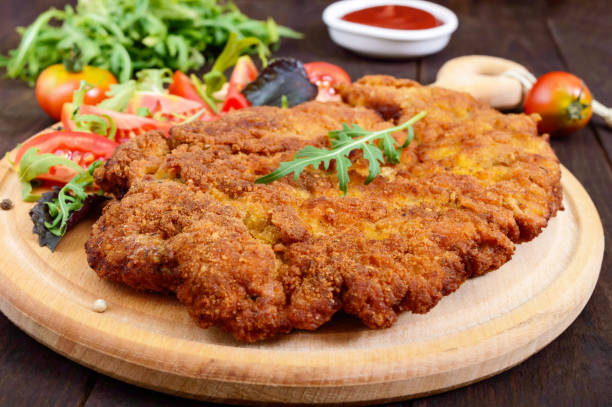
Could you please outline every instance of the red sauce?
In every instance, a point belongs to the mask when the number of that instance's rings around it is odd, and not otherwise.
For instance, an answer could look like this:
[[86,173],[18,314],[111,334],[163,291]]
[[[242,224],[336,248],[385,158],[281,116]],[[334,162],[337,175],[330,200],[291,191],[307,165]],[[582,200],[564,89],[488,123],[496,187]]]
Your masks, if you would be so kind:
[[356,23],[390,29],[407,30],[417,30],[433,28],[444,24],[435,18],[431,13],[417,8],[395,5],[386,5],[367,8],[355,11],[347,14],[342,17],[343,20]]

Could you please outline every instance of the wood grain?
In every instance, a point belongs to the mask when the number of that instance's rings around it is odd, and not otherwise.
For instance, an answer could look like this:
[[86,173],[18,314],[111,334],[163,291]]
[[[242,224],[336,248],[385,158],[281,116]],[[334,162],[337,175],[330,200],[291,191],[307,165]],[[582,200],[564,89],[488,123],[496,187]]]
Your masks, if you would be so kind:
[[[437,307],[425,315],[404,314],[392,328],[384,330],[367,330],[352,319],[340,316],[317,332],[296,332],[276,340],[250,345],[237,342],[226,334],[215,329],[202,330],[195,326],[182,306],[171,297],[137,292],[99,279],[87,265],[83,245],[88,236],[90,224],[79,225],[54,254],[39,246],[29,230],[28,204],[19,201],[19,182],[4,160],[0,165],[0,195],[10,197],[17,203],[12,214],[0,213],[0,228],[3,244],[0,250],[0,310],[33,337],[60,353],[100,372],[134,384],[178,395],[206,400],[239,403],[348,404],[397,400],[437,392],[476,381],[518,364],[558,336],[577,316],[588,300],[598,277],[603,251],[603,230],[596,210],[585,191],[571,174],[564,169],[563,178],[566,210],[559,214],[535,241],[520,246],[512,260],[501,269],[465,283],[457,293],[443,299]],[[107,312],[100,314],[91,311],[95,298],[104,298],[110,306]]]

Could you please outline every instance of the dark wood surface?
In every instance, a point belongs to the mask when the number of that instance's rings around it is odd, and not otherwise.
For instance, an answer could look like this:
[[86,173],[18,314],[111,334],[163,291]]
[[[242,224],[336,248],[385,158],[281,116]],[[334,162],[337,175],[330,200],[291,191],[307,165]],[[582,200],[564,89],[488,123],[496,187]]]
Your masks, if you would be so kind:
[[[440,1],[458,14],[460,24],[448,47],[437,55],[413,61],[384,61],[361,58],[333,45],[319,16],[329,1],[294,1],[235,1],[246,14],[260,19],[272,15],[278,22],[306,33],[306,39],[299,41],[284,41],[276,55],[290,55],[306,61],[325,60],[342,65],[354,79],[370,73],[385,73],[431,83],[441,65],[452,57],[468,54],[488,54],[512,59],[524,65],[537,75],[553,70],[569,70],[583,78],[597,98],[608,106],[612,105],[612,80],[609,73],[612,62],[612,10],[609,0],[574,1],[483,1],[473,0]],[[426,398],[397,403],[392,406],[464,406],[483,405],[500,406],[535,405],[602,406],[610,404],[612,399],[612,332],[611,309],[612,287],[610,244],[612,237],[612,131],[596,118],[587,127],[571,137],[551,142],[561,161],[584,185],[598,208],[606,234],[606,251],[599,281],[593,295],[582,314],[559,338],[523,363],[497,376],[463,388]],[[84,406],[91,407],[126,406],[211,405],[177,398],[132,386],[99,374],[68,360],[34,341],[0,314],[0,406]],[[4,153],[31,135],[53,123],[38,107],[33,90],[21,81],[0,80],[0,153]],[[19,38],[15,31],[15,26],[28,24],[41,12],[51,6],[62,7],[66,0],[2,0],[0,4],[0,53],[17,46]]]

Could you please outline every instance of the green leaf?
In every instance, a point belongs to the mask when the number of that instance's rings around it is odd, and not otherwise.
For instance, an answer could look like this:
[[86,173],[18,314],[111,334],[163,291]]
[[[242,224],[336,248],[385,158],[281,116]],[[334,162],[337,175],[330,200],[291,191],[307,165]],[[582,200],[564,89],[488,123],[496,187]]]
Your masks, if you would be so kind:
[[15,78],[22,74],[22,71],[27,62],[28,55],[31,55],[36,45],[38,35],[45,25],[53,18],[61,19],[63,17],[63,13],[53,8],[41,14],[29,28],[24,32],[23,37],[15,55],[11,57],[10,61],[7,65],[7,77],[11,78]]
[[336,167],[338,180],[340,189],[343,193],[343,195],[346,195],[348,187],[349,178],[348,171],[348,167],[350,167],[352,163],[346,156],[341,155],[336,158]]
[[[407,146],[412,140],[414,136],[412,125],[425,116],[426,112],[422,111],[404,123],[394,127],[372,132],[366,130],[355,124],[349,124],[343,123],[341,130],[331,131],[327,134],[330,140],[331,149],[317,148],[313,146],[307,146],[296,153],[293,160],[288,162],[281,162],[278,169],[267,175],[256,179],[255,183],[266,184],[293,173],[295,182],[307,166],[312,165],[315,169],[323,164],[325,171],[329,169],[331,160],[335,160],[339,187],[345,196],[348,190],[349,176],[348,169],[352,164],[348,157],[351,152],[357,149],[362,150],[363,156],[369,163],[369,173],[364,184],[371,183],[380,172],[380,164],[384,164],[386,156],[390,163],[398,163],[401,156],[401,149]],[[396,143],[390,133],[405,130],[406,128],[410,132],[405,143],[397,149],[395,147]],[[374,142],[382,139],[383,146],[382,150]]]
[[194,74],[190,74],[190,78],[198,94],[211,109],[215,114],[219,114],[219,109],[216,102],[213,97],[208,94],[205,87],[199,78]]
[[[261,41],[255,37],[248,37],[239,39],[237,33],[232,31],[222,52],[216,60],[210,72],[206,73],[203,78],[206,86],[204,89],[206,96],[202,98],[207,102],[214,101],[213,94],[222,88],[227,81],[224,72],[231,67],[235,65],[241,55],[246,52],[254,46],[260,47]],[[265,61],[265,51],[260,54]]]
[[399,163],[400,157],[400,153],[395,147],[397,143],[393,137],[389,134],[385,134],[382,139],[383,151],[384,155],[390,163]]
[[50,202],[46,202],[49,213],[54,219],[50,222],[45,222],[44,225],[53,235],[60,237],[64,235],[66,231],[68,219],[72,213],[80,209],[88,195],[85,189],[92,185],[94,181],[93,173],[95,169],[101,165],[102,161],[95,161],[89,166],[87,170],[82,169],[65,185],[60,190],[57,198]]
[[37,154],[39,150],[33,147],[27,150],[19,162],[18,178],[22,186],[22,199],[27,202],[32,202],[38,200],[40,196],[31,194],[32,190],[31,182],[39,175],[47,173],[52,166],[59,165],[63,165],[74,169],[78,172],[84,171],[79,165],[67,158],[48,153],[41,154]]
[[129,101],[133,94],[138,88],[136,81],[130,80],[124,83],[111,85],[110,90],[105,93],[109,98],[104,100],[96,106],[104,109],[118,111],[124,111],[127,107]]
[[205,89],[207,97],[212,98],[214,93],[221,89],[223,85],[227,82],[225,75],[221,72],[212,70],[204,75],[204,79]]
[[164,69],[145,69],[140,71],[136,74],[137,82],[137,87],[139,91],[148,91],[162,93],[166,91],[166,86],[172,83],[172,71],[166,68]]
[[271,19],[263,21],[254,20],[241,13],[235,5],[213,0],[78,0],[76,9],[68,5],[62,10],[51,9],[43,13],[26,29],[18,30],[22,38],[18,49],[9,52],[8,57],[0,58],[0,66],[6,66],[8,77],[20,77],[33,84],[42,70],[51,64],[63,62],[75,44],[80,48],[80,54],[75,56],[76,65],[92,65],[110,69],[122,83],[130,79],[137,69],[159,68],[179,69],[184,72],[202,67],[205,61],[211,61],[221,54],[232,32],[236,33],[238,41],[251,37],[259,41],[247,48],[246,52],[257,52],[265,65],[271,48],[277,44],[281,37],[302,38],[301,34],[285,27],[279,26]]
[[367,184],[371,183],[380,172],[380,164],[384,164],[383,154],[379,148],[373,144],[365,143],[360,146],[363,153],[363,157],[369,161],[369,173],[364,183]]

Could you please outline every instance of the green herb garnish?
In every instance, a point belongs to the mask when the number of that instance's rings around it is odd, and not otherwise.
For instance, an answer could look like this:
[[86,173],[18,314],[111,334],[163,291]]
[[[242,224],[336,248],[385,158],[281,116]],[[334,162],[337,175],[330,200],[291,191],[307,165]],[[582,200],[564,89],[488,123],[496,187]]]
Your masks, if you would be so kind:
[[18,29],[23,38],[18,48],[9,52],[9,57],[0,58],[0,66],[6,66],[8,78],[21,78],[33,84],[42,70],[55,63],[61,63],[70,57],[80,66],[91,65],[111,70],[122,83],[128,81],[136,70],[151,68],[168,68],[185,72],[202,67],[205,62],[214,60],[228,41],[231,32],[235,32],[240,40],[247,37],[254,37],[260,42],[251,52],[267,54],[280,37],[301,38],[301,34],[288,28],[276,25],[273,20],[260,21],[251,19],[241,13],[234,4],[213,0],[79,0],[76,9],[69,5],[61,10],[51,9],[43,13],[26,29]]
[[[385,157],[389,163],[399,163],[401,152],[414,138],[414,131],[412,125],[426,115],[426,111],[422,111],[403,124],[390,128],[374,132],[366,130],[355,124],[343,124],[342,130],[330,131],[328,135],[331,145],[331,149],[319,148],[308,146],[297,152],[293,160],[289,162],[282,162],[277,170],[263,177],[256,179],[254,183],[266,184],[292,173],[296,181],[307,166],[312,165],[316,170],[322,163],[325,170],[328,170],[331,160],[335,160],[340,190],[346,195],[349,181],[348,169],[352,164],[348,156],[353,150],[362,150],[364,156],[369,162],[369,173],[364,184],[371,183],[380,171],[380,164],[385,164]],[[408,129],[408,136],[405,142],[400,146],[396,147],[397,143],[390,133]],[[375,140],[380,140],[382,145],[376,145]]]
[[110,86],[110,90],[105,93],[109,97],[98,104],[97,107],[104,109],[121,112],[125,111],[128,106],[130,100],[134,93],[139,91],[143,91],[159,93],[166,93],[166,86],[172,83],[172,71],[168,69],[145,69],[136,73],[136,80],[130,80],[126,82],[118,84],[114,84]]
[[74,123],[74,131],[90,132],[107,137],[114,142],[117,129],[116,123],[108,114],[80,114],[80,108],[84,102],[84,95],[93,87],[82,79],[79,88],[73,93],[73,101],[72,103],[74,107],[71,115],[71,119]]
[[27,202],[33,202],[40,199],[40,195],[36,195],[32,194],[32,181],[39,175],[47,173],[51,167],[58,165],[63,165],[74,169],[79,172],[83,170],[78,164],[64,157],[49,153],[37,154],[40,150],[34,147],[27,150],[19,162],[18,177],[22,187],[21,195],[23,200]]
[[72,213],[82,208],[85,200],[88,196],[86,189],[92,186],[94,182],[93,171],[103,163],[100,161],[95,161],[90,165],[86,171],[81,170],[72,180],[60,189],[57,198],[50,202],[44,202],[47,206],[49,214],[53,220],[49,222],[44,223],[45,228],[50,231],[53,235],[60,237],[65,234],[68,220]]
[[210,71],[203,76],[203,81],[193,74],[190,77],[199,95],[215,113],[219,113],[216,99],[213,94],[221,89],[227,81],[224,72],[233,66],[237,63],[242,54],[248,53],[252,49],[256,49],[264,67],[267,65],[267,57],[270,52],[258,38],[254,37],[239,38],[238,34],[232,31],[229,35],[228,40],[223,50],[215,62]]

